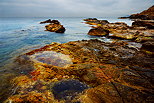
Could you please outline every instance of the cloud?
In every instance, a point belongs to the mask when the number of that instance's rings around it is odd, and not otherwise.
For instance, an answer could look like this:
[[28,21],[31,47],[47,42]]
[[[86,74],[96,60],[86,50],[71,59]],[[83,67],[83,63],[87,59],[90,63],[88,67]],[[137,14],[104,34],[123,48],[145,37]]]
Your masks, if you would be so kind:
[[153,5],[154,1],[154,0],[96,0],[98,1],[94,0],[1,0],[0,3],[0,16],[3,17],[40,17],[55,16],[64,17],[62,16],[69,17],[75,16],[78,17],[86,17],[84,16],[93,17],[100,17],[119,16],[123,16],[134,13],[140,12],[145,9]]

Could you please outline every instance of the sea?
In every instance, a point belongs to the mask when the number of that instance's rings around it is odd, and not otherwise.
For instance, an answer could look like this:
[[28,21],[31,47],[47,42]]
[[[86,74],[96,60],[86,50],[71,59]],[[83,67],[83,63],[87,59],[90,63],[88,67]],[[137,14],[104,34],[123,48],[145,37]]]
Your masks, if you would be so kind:
[[[44,46],[53,42],[64,43],[71,41],[83,40],[96,39],[100,39],[103,41],[111,41],[108,39],[103,37],[99,37],[87,35],[88,31],[92,28],[89,25],[84,23],[83,19],[86,19],[86,17],[44,17],[40,18],[34,17],[11,17],[3,18],[5,17],[1,18],[0,19],[0,71],[6,64],[10,63],[13,59],[14,58],[24,53]],[[61,23],[66,29],[65,33],[61,34],[47,31],[45,31],[45,25],[48,25],[46,24],[38,24],[42,21],[49,20],[47,19],[55,20],[59,20]],[[128,19],[119,19],[111,17],[106,18],[102,18],[100,17],[96,19],[104,20],[108,20],[110,22],[124,22],[128,24],[129,25],[131,25],[132,21]]]

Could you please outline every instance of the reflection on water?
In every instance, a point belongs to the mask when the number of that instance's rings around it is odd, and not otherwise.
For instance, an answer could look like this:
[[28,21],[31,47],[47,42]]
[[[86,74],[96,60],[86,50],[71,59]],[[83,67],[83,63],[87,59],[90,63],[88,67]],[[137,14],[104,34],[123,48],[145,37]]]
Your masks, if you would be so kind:
[[67,55],[61,54],[63,53],[59,53],[52,51],[45,51],[41,53],[36,53],[30,56],[30,57],[32,60],[32,61],[36,62],[40,62],[48,64],[55,65],[53,66],[65,67],[71,64],[72,64],[72,62],[69,56]]

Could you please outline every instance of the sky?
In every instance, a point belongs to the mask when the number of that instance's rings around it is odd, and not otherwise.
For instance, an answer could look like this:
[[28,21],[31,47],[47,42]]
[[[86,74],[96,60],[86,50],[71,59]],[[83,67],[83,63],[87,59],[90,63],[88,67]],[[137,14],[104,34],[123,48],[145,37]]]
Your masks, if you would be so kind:
[[154,5],[154,0],[0,0],[0,17],[114,17],[125,16],[131,14],[140,12],[148,8],[153,5]]

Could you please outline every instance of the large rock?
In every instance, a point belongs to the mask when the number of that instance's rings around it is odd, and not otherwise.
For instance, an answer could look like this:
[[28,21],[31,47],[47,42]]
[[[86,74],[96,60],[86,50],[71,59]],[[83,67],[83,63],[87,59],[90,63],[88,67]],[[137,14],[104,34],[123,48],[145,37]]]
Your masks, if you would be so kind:
[[141,49],[146,50],[153,52],[154,52],[154,41],[148,41],[144,43],[143,42]]
[[133,27],[146,27],[148,29],[154,29],[154,21],[134,21],[132,24]]
[[51,23],[51,24],[45,26],[46,30],[52,32],[60,33],[64,33],[65,31],[65,27],[64,29],[63,25],[59,24],[55,24]]
[[90,29],[88,33],[88,35],[99,36],[105,36],[109,34],[109,31],[99,27],[98,28]]
[[61,23],[57,20],[52,20],[52,22],[49,18],[48,20],[41,22],[40,23],[40,24],[49,23],[51,23],[45,26],[45,27],[47,31],[59,33],[64,33],[65,32],[65,28],[64,28],[62,24],[61,26]]

